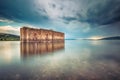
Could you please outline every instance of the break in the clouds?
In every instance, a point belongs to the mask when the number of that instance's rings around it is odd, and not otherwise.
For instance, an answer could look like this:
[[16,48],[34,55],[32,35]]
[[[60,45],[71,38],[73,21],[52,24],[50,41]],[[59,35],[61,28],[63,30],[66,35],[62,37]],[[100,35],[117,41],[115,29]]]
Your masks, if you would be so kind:
[[[119,30],[120,30],[119,24],[120,20],[120,0],[1,0],[0,3],[0,25],[4,26],[8,25],[12,25],[11,26],[17,23],[25,23],[22,25],[29,24],[35,26],[40,26],[38,27],[44,28],[56,30],[64,32],[67,36],[65,37],[74,38],[84,37],[97,36],[97,35],[100,36],[119,35],[120,34]],[[107,31],[106,29],[107,27]]]

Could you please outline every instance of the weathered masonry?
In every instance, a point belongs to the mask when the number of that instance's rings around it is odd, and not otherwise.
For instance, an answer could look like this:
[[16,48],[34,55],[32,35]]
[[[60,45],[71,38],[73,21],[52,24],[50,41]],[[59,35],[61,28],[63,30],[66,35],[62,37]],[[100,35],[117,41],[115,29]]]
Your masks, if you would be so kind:
[[21,29],[20,27],[20,40],[23,42],[31,42],[35,41],[40,42],[59,42],[64,41],[64,33],[59,32],[51,30],[42,29],[38,29],[26,27],[22,27]]

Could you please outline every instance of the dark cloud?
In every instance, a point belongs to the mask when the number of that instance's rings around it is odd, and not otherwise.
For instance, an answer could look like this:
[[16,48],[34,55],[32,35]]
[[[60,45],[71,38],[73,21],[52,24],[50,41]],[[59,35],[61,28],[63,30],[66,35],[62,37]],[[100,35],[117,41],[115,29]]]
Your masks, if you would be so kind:
[[[3,23],[3,21],[11,21],[19,23],[25,23],[32,24],[36,26],[42,26],[46,28],[51,28],[59,31],[63,31],[67,33],[68,35],[72,35],[76,37],[78,36],[82,36],[84,37],[94,35],[113,35],[111,34],[119,35],[120,31],[119,33],[120,27],[119,28],[120,16],[120,0],[0,0],[0,20],[2,21],[0,24],[1,25],[5,25],[6,22]],[[10,25],[13,23],[6,23]],[[96,30],[93,29],[96,28]],[[105,26],[108,25],[107,27]],[[118,27],[113,27],[116,26]],[[74,28],[74,32],[73,30]],[[87,24],[89,25],[86,25]],[[104,26],[106,27],[103,27]]]
[[74,17],[63,17],[61,18],[69,22],[71,21],[78,20]]
[[[76,12],[75,16],[71,17],[72,16],[63,16],[61,17],[62,19],[67,21],[69,22],[75,20],[82,22],[86,22],[92,24],[105,25],[113,23],[118,22],[120,21],[120,1],[118,0],[104,0],[106,1],[100,0],[103,1],[99,3],[95,3],[98,1],[93,0],[87,5],[91,5],[93,6],[89,6],[85,5],[89,8],[87,9],[86,10],[86,14],[85,14],[86,16],[81,15],[81,11],[82,12],[84,11],[84,7],[83,9],[78,11],[79,12]],[[41,13],[43,13],[47,14],[46,10],[40,7],[37,12],[36,10],[35,12],[35,6],[36,6],[33,2],[32,0],[11,0],[13,1],[7,0],[1,0],[0,3],[0,17],[3,18],[11,19],[15,21],[31,22],[37,23],[41,23],[41,24],[45,22],[49,21],[49,16],[44,15]],[[54,3],[50,5],[54,8],[52,9],[56,8],[57,5]],[[87,3],[87,0],[83,1]],[[77,4],[75,5],[79,5],[81,4]],[[63,8],[60,9],[63,10]],[[73,13],[75,12],[74,10]],[[81,3],[81,0],[80,1]]]
[[[97,4],[90,7],[88,9],[85,17],[81,15],[81,12],[77,12],[76,16],[78,17],[72,17],[66,16],[68,17],[63,17],[63,19],[69,22],[70,21],[76,20],[82,22],[86,22],[92,24],[105,25],[115,23],[120,21],[120,1],[118,0],[106,0],[106,2],[103,1],[103,3],[99,3],[99,5],[97,2]],[[95,3],[91,1],[88,5],[91,4]],[[104,6],[103,4],[104,2]]]
[[9,0],[1,0],[0,3],[0,18],[4,18],[12,20],[18,22],[23,22],[32,23],[36,24],[34,23],[39,23],[43,24],[43,23],[48,21],[48,17],[47,16],[41,15],[35,11],[34,7],[36,6],[34,5],[33,4],[32,0],[11,0],[13,1]]
[[52,4],[52,7],[55,8],[57,6],[54,4]]
[[87,21],[89,22],[96,23],[102,25],[104,25],[114,23],[120,21],[120,1],[116,0],[112,1],[114,0],[110,0],[106,2],[105,5],[100,6],[102,5],[100,4],[95,6],[89,9],[87,13]]

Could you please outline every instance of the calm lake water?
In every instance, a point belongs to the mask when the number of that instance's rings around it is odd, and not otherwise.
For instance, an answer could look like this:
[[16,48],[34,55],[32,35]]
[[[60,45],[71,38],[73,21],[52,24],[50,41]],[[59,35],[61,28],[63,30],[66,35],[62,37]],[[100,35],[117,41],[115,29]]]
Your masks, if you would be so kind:
[[81,40],[67,40],[63,43],[22,43],[18,41],[1,41],[0,44],[0,80],[120,80],[120,41],[108,40],[104,41],[104,40],[95,41]]

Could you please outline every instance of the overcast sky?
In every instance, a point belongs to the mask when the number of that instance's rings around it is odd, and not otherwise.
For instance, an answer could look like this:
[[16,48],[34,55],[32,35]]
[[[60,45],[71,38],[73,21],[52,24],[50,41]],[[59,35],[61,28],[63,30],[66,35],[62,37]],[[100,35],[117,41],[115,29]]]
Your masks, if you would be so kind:
[[8,33],[19,34],[19,28],[23,26],[37,27],[40,28],[51,29],[65,33],[66,38],[84,38],[95,37],[114,36],[119,36],[120,34],[120,0],[0,0],[0,30],[1,34],[3,32]]

